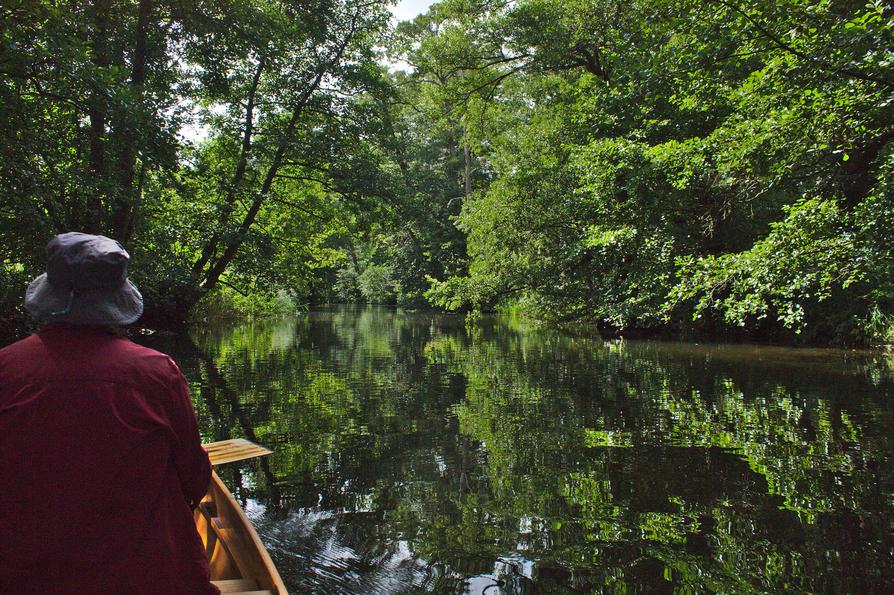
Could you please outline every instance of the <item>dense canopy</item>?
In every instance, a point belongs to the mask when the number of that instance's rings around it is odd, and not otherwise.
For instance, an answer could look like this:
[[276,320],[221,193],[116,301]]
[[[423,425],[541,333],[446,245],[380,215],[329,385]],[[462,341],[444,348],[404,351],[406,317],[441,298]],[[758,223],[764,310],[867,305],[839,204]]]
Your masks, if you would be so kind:
[[410,22],[390,23],[387,3],[340,0],[230,0],[182,3],[163,0],[96,0],[86,3],[27,0],[0,7],[0,185],[0,319],[14,331],[21,323],[20,299],[29,278],[41,271],[45,241],[54,233],[73,229],[115,236],[131,251],[133,275],[147,298],[147,323],[180,322],[197,312],[264,311],[322,301],[359,301],[473,310],[511,307],[553,322],[594,324],[603,329],[738,335],[802,342],[894,343],[894,155],[894,8],[886,2],[725,0],[671,2],[666,0],[444,0]]

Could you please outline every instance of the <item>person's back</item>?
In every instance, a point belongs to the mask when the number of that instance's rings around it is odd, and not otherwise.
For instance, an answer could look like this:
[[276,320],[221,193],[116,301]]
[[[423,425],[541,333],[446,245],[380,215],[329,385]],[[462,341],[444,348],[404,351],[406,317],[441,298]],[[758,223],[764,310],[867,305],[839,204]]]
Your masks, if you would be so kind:
[[195,528],[191,508],[203,495],[210,479],[210,464],[200,445],[195,416],[183,377],[169,357],[135,344],[95,325],[50,324],[41,332],[0,350],[0,534],[0,593],[217,592],[210,583],[204,549]]

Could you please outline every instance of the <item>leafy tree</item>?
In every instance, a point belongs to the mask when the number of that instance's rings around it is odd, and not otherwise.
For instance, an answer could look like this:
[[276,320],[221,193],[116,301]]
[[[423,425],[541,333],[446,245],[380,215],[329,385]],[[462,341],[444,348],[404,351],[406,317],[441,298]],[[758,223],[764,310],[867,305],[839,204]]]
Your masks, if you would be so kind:
[[[0,256],[6,271],[38,272],[46,236],[71,228],[108,233],[129,243],[138,280],[147,288],[148,321],[183,320],[205,295],[223,290],[237,301],[272,303],[279,289],[300,300],[364,299],[357,281],[388,271],[396,303],[480,309],[518,305],[547,320],[594,323],[609,330],[736,332],[797,341],[890,342],[894,327],[893,252],[884,221],[890,216],[894,91],[892,8],[883,2],[724,0],[697,2],[591,0],[443,1],[384,35],[387,13],[382,3],[235,0],[186,6],[155,0],[105,0],[64,6],[35,0],[3,8],[0,66],[1,178],[9,194],[0,207]],[[383,50],[410,70],[391,73],[381,64]],[[177,134],[201,129],[202,142],[190,143]]]
[[[39,269],[44,241],[50,234],[73,229],[110,235],[133,247],[135,267],[148,290],[147,318],[182,320],[197,301],[223,281],[243,292],[264,291],[273,285],[301,290],[309,275],[296,275],[295,266],[278,257],[284,246],[320,244],[320,230],[292,222],[303,208],[326,220],[331,201],[325,177],[328,115],[342,111],[350,96],[379,78],[372,47],[388,16],[383,3],[230,1],[187,5],[146,0],[98,0],[84,5],[33,1],[3,8],[0,132],[4,140],[3,184],[11,190],[2,210],[2,262],[25,267],[30,272]],[[177,133],[186,125],[204,129],[207,140],[192,148]]]
[[429,295],[437,303],[453,307],[465,303],[481,308],[520,300],[551,320],[588,320],[610,327],[666,328],[692,326],[687,313],[696,312],[695,328],[745,328],[752,332],[801,332],[808,340],[868,340],[891,314],[890,252],[859,229],[880,229],[870,212],[881,214],[890,200],[885,178],[892,137],[892,70],[883,48],[891,46],[891,9],[883,4],[725,2],[695,3],[582,1],[573,12],[562,3],[538,0],[497,7],[475,22],[497,21],[513,25],[485,29],[503,35],[500,47],[514,50],[508,64],[496,64],[479,55],[468,60],[449,55],[443,60],[459,72],[496,68],[488,104],[498,113],[503,101],[517,113],[514,125],[487,137],[490,147],[485,159],[496,180],[464,203],[460,226],[468,233],[469,275],[436,281]]

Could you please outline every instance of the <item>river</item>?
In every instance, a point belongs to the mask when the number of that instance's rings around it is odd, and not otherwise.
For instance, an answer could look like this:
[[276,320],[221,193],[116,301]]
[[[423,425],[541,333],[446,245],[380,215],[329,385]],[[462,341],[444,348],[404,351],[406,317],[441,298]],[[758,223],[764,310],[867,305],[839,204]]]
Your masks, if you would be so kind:
[[823,592],[892,591],[894,576],[894,355],[836,350],[612,340],[547,330],[519,319],[483,318],[467,325],[462,317],[373,307],[317,310],[294,318],[229,326],[207,325],[186,336],[152,336],[139,340],[174,356],[189,379],[204,441],[244,436],[276,450],[272,457],[219,470],[249,514],[292,592],[352,592],[543,593],[604,591]]

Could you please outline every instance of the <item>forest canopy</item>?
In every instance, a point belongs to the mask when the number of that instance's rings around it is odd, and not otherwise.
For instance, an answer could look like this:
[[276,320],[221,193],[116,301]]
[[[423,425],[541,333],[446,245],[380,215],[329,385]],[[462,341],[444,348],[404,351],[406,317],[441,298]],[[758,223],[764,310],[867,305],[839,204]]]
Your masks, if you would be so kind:
[[55,233],[74,230],[111,235],[132,254],[131,273],[147,299],[147,324],[181,323],[198,309],[268,310],[308,303],[359,301],[474,311],[513,307],[552,323],[592,324],[602,329],[747,336],[799,342],[894,344],[894,152],[894,7],[885,2],[724,0],[670,2],[665,0],[444,0],[410,22],[392,23],[387,3],[342,0],[177,2],[162,0],[95,0],[89,3],[24,0],[3,4],[0,31],[0,316],[8,328],[20,326],[23,288],[43,267],[45,241]]

